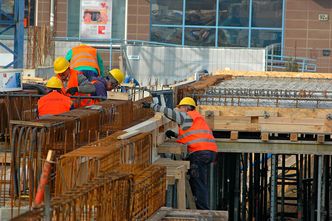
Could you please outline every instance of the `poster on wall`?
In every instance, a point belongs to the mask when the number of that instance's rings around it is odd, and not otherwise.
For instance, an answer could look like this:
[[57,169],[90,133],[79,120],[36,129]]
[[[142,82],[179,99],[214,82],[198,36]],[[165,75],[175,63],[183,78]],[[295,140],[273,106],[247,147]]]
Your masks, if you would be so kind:
[[17,91],[22,90],[22,70],[20,69],[0,69],[0,92]]
[[112,15],[112,0],[81,0],[80,21],[80,39],[111,39]]

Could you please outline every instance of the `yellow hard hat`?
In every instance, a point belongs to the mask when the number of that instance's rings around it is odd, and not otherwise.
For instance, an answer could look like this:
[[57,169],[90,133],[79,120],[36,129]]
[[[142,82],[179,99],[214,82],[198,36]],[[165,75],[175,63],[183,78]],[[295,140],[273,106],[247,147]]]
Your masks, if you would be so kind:
[[60,74],[64,72],[69,68],[70,64],[66,59],[65,57],[59,57],[55,59],[54,64],[54,71],[56,74]]
[[184,97],[180,102],[178,105],[178,106],[187,105],[191,106],[196,107],[196,104],[193,98],[189,97]]
[[58,77],[54,76],[52,77],[47,81],[46,86],[46,87],[50,88],[54,88],[61,89],[63,87],[62,82]]
[[114,80],[115,78],[120,85],[123,81],[125,77],[123,72],[119,69],[111,69],[113,70],[109,71],[109,73],[112,77],[113,75]]

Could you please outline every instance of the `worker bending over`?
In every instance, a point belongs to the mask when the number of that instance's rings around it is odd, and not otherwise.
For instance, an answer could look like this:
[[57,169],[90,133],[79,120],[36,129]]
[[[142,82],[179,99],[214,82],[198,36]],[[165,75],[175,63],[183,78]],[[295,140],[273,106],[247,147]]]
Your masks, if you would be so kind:
[[104,70],[103,61],[96,48],[86,45],[82,45],[84,44],[74,47],[67,52],[66,58],[69,62],[70,60],[70,65],[71,69],[77,70],[83,72],[83,73],[87,78],[90,82],[92,79],[92,77],[104,76]]
[[95,87],[95,93],[92,93],[93,96],[100,96],[107,97],[107,91],[110,91],[116,88],[123,82],[124,78],[124,73],[119,69],[113,69],[109,72],[109,76],[105,78],[101,77],[93,77],[91,81],[91,82]]
[[177,138],[177,142],[187,145],[189,155],[188,158],[190,162],[190,178],[189,182],[195,199],[197,209],[209,209],[208,183],[208,169],[211,163],[216,159],[217,147],[214,137],[204,118],[195,110],[196,104],[194,100],[189,97],[185,97],[180,102],[178,106],[179,110],[175,110],[152,103],[143,103],[143,108],[151,108],[156,112],[161,112],[165,114],[165,116],[176,122],[179,127],[179,132],[178,134],[173,131],[169,130],[165,133],[168,138],[174,137]]
[[46,87],[47,87],[49,91],[47,95],[45,95],[38,100],[38,116],[41,117],[48,115],[60,114],[69,111],[72,103],[70,98],[64,95],[62,91],[63,86],[61,80],[53,75],[47,82]]
[[[70,68],[70,65],[68,61],[63,57],[58,57],[54,62],[54,71],[59,79],[62,81],[64,86],[63,90],[68,96],[70,95],[81,96],[88,96],[93,93],[95,92],[95,86],[90,82],[88,80],[83,74],[82,72],[75,70]],[[90,105],[94,102],[90,99],[81,99],[80,104],[75,103],[75,108],[77,107]]]

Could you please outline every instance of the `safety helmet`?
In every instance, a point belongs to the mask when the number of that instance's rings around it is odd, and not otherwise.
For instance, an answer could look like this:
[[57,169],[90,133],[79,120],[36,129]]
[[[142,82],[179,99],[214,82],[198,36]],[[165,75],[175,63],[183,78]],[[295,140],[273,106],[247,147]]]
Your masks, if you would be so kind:
[[61,89],[63,87],[62,82],[58,77],[54,76],[52,77],[47,81],[46,86],[46,87],[51,88]]
[[121,84],[123,81],[125,77],[123,72],[119,69],[111,69],[113,70],[109,71],[109,74],[119,83],[117,84]]
[[64,72],[69,68],[70,64],[66,59],[65,57],[59,57],[55,59],[54,64],[54,71],[56,74],[60,74]]
[[180,102],[178,105],[179,106],[187,105],[191,106],[196,107],[196,103],[193,98],[189,97],[184,97]]

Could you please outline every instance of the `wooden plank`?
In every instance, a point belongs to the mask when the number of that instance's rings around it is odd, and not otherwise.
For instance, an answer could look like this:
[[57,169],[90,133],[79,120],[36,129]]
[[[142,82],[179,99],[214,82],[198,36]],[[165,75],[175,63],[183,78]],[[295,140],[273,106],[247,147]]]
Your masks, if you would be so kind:
[[187,147],[185,145],[173,142],[166,142],[157,146],[157,152],[160,153],[167,153],[176,154],[180,155],[184,153],[187,153]]
[[268,141],[269,139],[269,133],[268,133],[264,132],[266,133],[261,133],[261,140],[264,141]]
[[41,127],[49,127],[53,126],[60,125],[64,124],[64,122],[48,123],[44,122],[26,121],[14,120],[10,120],[10,124],[13,125],[22,125],[26,126]]
[[214,130],[218,130],[237,131],[242,131],[255,132],[259,132],[260,130],[260,128],[258,124],[254,124],[236,123],[231,123],[219,122],[215,122],[214,126],[215,127],[210,129]]
[[244,116],[248,116],[252,117],[253,116],[262,117],[266,117],[268,115],[270,117],[278,117],[278,112],[274,111],[257,110],[256,110],[247,110],[249,111],[245,111]]
[[274,124],[262,124],[260,125],[261,129],[261,132],[280,133],[306,133],[310,134],[325,133],[332,133],[332,130],[323,126],[317,126],[299,125],[295,125],[295,126],[291,124],[278,125]]
[[107,99],[122,100],[129,100],[129,94],[127,93],[119,92],[111,91],[107,91]]
[[127,133],[118,136],[117,138],[118,140],[122,140],[130,138],[137,135],[141,133],[141,131],[137,130],[132,130],[134,131],[125,132]]
[[262,124],[283,124],[302,125],[313,125],[324,126],[326,121],[326,119],[308,118],[295,119],[288,117],[274,117],[266,118],[259,117],[259,123]]
[[323,134],[318,134],[317,137],[317,143],[324,143],[325,141],[325,135]]
[[230,139],[233,140],[237,140],[238,138],[238,131],[231,131],[231,135]]
[[298,134],[296,133],[291,133],[290,136],[290,141],[294,142],[298,141]]
[[325,109],[293,108],[288,108],[266,107],[253,107],[231,106],[222,106],[204,105],[200,105],[199,107],[200,113],[204,116],[205,111],[214,111],[214,112],[218,111],[221,113],[220,116],[245,116],[245,113],[249,111],[266,111],[269,113],[276,112],[278,113],[278,117],[289,117],[294,119],[311,118],[318,118],[325,119],[328,114],[332,113],[332,109]]
[[277,71],[269,72],[249,71],[242,71],[222,70],[218,70],[213,73],[213,75],[229,75],[235,77],[263,77],[284,78],[300,78],[304,79],[308,78],[313,79],[332,79],[332,78],[331,74],[327,73],[319,73],[299,72],[275,72]]

